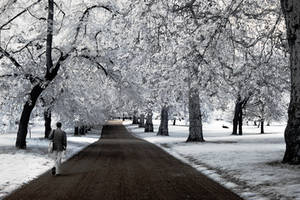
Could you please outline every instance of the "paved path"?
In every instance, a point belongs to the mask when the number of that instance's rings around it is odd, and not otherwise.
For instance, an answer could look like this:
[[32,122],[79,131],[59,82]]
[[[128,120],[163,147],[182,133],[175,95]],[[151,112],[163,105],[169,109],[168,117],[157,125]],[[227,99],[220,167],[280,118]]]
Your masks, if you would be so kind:
[[49,171],[10,195],[4,200],[107,200],[241,200],[241,198],[201,174],[193,168],[176,159],[154,145],[145,141],[136,138],[130,135],[120,121],[111,121],[103,129],[102,138],[63,164],[62,168],[64,175],[57,177],[52,177]]

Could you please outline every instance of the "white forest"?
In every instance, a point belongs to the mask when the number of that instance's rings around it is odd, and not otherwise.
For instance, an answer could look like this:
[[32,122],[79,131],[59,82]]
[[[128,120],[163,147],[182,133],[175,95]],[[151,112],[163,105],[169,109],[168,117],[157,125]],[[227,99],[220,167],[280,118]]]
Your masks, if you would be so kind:
[[154,144],[238,194],[245,199],[300,199],[300,96],[300,3],[296,0],[134,0],[0,0],[0,199],[51,168],[53,160],[47,155],[48,137],[58,120],[62,123],[68,134],[69,149],[64,157],[65,161],[100,138],[102,128],[108,120],[115,119],[123,121],[124,126],[136,136]]

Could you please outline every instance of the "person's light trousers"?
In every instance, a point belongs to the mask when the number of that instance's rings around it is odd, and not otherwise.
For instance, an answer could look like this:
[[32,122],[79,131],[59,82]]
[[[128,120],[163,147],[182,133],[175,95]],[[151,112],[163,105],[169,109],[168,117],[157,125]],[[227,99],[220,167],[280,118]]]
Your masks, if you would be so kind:
[[55,166],[56,170],[56,174],[60,174],[61,172],[61,168],[60,170],[61,166],[61,162],[63,154],[63,151],[53,151],[54,155]]

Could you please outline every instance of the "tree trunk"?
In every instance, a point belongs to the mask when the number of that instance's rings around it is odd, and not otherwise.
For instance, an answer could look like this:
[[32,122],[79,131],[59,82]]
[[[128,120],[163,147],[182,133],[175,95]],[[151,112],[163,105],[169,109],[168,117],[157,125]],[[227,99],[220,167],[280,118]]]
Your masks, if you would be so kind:
[[45,128],[45,138],[48,138],[50,134],[51,130],[51,111],[50,109],[46,109],[44,112]]
[[262,117],[261,122],[261,134],[264,134],[264,119]]
[[30,94],[29,101],[28,99],[23,108],[23,109],[19,123],[18,132],[17,131],[16,147],[20,149],[26,149],[26,139],[28,127],[29,119],[30,121],[30,116],[32,111],[35,106],[37,100],[40,94],[42,93],[43,89],[38,83],[32,90]]
[[78,126],[75,126],[74,131],[74,135],[77,136],[79,135],[79,130]]
[[28,101],[24,105],[19,124],[18,133],[17,131],[16,147],[21,149],[25,149],[26,147],[26,139],[29,119],[32,111],[35,106],[37,100],[41,93],[56,76],[59,69],[60,69],[61,63],[61,62],[65,60],[69,55],[63,56],[63,54],[61,54],[61,56],[54,67],[53,68],[52,56],[51,52],[52,52],[53,27],[54,4],[54,0],[48,0],[48,15],[47,24],[46,59],[46,66],[47,68],[45,76],[45,82],[41,82],[35,85],[31,91]]
[[79,131],[80,133],[80,135],[85,135],[85,130],[84,126],[81,126]]
[[157,135],[168,136],[169,136],[168,131],[168,108],[167,106],[163,106],[161,112],[161,119],[159,129]]
[[134,111],[133,118],[133,124],[139,124],[137,115],[137,111]]
[[188,124],[188,113],[187,109],[188,111],[187,107],[187,103],[184,102],[183,105],[184,111],[183,109],[184,114],[183,119],[184,117],[184,121],[185,123],[183,124],[187,126]]
[[145,119],[143,118],[145,118],[144,114],[141,114],[140,117],[139,126],[140,128],[144,128],[145,126]]
[[264,128],[265,114],[265,105],[266,104],[262,103],[261,112],[261,118],[260,122],[261,130],[261,134],[265,133],[264,132]]
[[173,121],[173,126],[177,125],[176,124],[176,118],[174,118]]
[[283,163],[287,163],[300,164],[300,78],[299,80],[300,74],[300,5],[299,0],[281,0],[281,4],[283,13],[285,17],[286,24],[287,30],[287,36],[289,47],[290,59],[291,81],[291,95],[290,102],[288,110],[288,121],[287,126],[285,130],[285,135],[286,149],[285,154],[283,159]]
[[153,128],[152,116],[153,116],[151,109],[150,111],[148,111],[146,119],[145,128],[145,132],[152,132],[154,131]]
[[232,135],[237,135],[237,131],[239,122],[240,106],[240,101],[238,98],[238,101],[236,103],[234,112],[233,125],[233,130]]
[[204,142],[202,126],[202,118],[201,114],[200,105],[199,90],[196,88],[191,88],[189,92],[189,135],[187,141],[188,142]]
[[243,123],[243,110],[241,105],[240,107],[238,119],[239,134],[240,135],[244,134],[243,133],[242,129]]

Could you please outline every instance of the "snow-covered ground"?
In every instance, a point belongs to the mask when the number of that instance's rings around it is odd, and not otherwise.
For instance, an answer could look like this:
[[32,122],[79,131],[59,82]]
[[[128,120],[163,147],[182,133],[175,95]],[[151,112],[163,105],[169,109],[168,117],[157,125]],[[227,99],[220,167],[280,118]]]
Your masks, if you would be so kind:
[[[244,198],[250,200],[260,200],[264,199],[281,200],[288,200],[293,199],[300,200],[300,167],[283,164],[281,162],[284,154],[285,148],[284,138],[283,134],[285,125],[273,125],[265,128],[265,134],[259,134],[260,129],[254,126],[244,126],[244,136],[231,136],[231,125],[224,122],[218,121],[208,124],[204,124],[204,131],[205,143],[186,143],[188,132],[188,126],[182,126],[169,126],[169,136],[155,136],[158,128],[159,121],[154,121],[155,133],[144,133],[142,128],[138,128],[137,125],[131,125],[131,121],[127,121],[125,126],[137,136],[157,145],[176,157],[189,164],[208,176],[234,191]],[[222,128],[222,125],[228,125],[229,129]]]
[[[49,153],[48,155],[48,147],[49,141],[43,138],[44,127],[38,126],[31,129],[31,138],[29,138],[29,133],[27,140],[27,150],[17,150],[15,147],[16,131],[8,131],[4,134],[0,134],[0,199],[19,187],[25,183],[35,178],[48,170],[54,166],[54,162]],[[64,161],[68,159],[81,150],[90,144],[93,143],[99,139],[101,133],[101,129],[97,130],[93,128],[88,134],[84,136],[76,137],[66,131],[68,133],[67,140],[67,150],[63,160]]]

